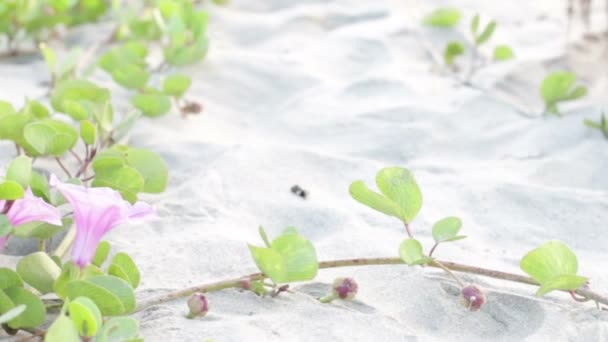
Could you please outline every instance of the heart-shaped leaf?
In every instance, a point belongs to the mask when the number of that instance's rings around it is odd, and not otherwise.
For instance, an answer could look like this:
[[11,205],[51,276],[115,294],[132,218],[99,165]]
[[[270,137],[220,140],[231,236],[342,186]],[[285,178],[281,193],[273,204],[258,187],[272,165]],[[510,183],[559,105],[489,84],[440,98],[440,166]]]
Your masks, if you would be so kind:
[[401,258],[406,264],[411,265],[418,265],[427,263],[433,260],[424,254],[422,245],[418,240],[411,238],[403,241],[400,246],[399,253]]
[[413,175],[409,170],[399,167],[388,167],[379,171],[376,178],[376,182],[378,187],[385,196],[397,204],[401,211],[403,221],[409,223],[416,217],[422,205],[422,195]]
[[69,315],[81,336],[91,337],[96,335],[100,328],[103,322],[101,312],[95,303],[90,299],[86,297],[78,297],[69,302],[68,309]]
[[462,224],[461,220],[456,217],[447,217],[435,223],[432,230],[432,234],[435,241],[438,243],[457,240],[464,238],[464,236],[458,236],[458,232],[460,231]]

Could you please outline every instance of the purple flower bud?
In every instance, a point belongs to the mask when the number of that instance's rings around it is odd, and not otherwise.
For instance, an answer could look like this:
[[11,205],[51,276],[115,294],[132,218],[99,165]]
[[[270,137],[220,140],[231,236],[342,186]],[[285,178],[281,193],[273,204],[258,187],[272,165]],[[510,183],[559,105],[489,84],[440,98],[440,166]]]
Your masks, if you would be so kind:
[[192,318],[198,316],[205,316],[209,310],[209,306],[208,301],[205,295],[201,293],[196,293],[191,296],[187,302],[190,312],[188,315],[188,318]]
[[336,278],[333,283],[333,293],[335,297],[345,300],[349,300],[354,298],[356,296],[358,288],[358,284],[351,278]]
[[462,289],[463,303],[470,311],[476,311],[480,310],[482,306],[486,303],[486,297],[482,290],[478,287],[474,285],[468,285]]

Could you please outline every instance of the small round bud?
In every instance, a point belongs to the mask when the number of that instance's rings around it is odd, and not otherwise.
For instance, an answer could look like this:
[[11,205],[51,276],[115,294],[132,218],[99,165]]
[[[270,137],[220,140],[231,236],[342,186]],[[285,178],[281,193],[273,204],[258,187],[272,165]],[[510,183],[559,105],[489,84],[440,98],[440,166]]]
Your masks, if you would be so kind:
[[208,313],[209,309],[209,304],[207,299],[205,295],[201,293],[196,293],[191,296],[187,302],[190,311],[187,318],[192,318],[198,316],[204,316]]
[[252,282],[248,279],[244,279],[240,281],[240,287],[245,290],[251,290],[252,288]]
[[358,284],[351,278],[336,278],[333,283],[333,293],[336,297],[344,300],[348,300],[352,299],[356,296],[358,288]]
[[480,288],[474,285],[468,285],[462,289],[462,293],[463,303],[470,311],[476,311],[480,310],[482,306],[486,303],[486,296]]

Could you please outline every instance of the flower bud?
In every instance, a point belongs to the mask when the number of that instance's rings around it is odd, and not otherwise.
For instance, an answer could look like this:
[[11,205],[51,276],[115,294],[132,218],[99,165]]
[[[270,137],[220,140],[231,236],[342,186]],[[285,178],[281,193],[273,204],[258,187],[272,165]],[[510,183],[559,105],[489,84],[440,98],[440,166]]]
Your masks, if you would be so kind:
[[358,288],[358,284],[351,278],[336,278],[333,283],[333,293],[335,297],[345,300],[349,300],[354,298],[356,296]]
[[209,310],[209,306],[208,301],[205,295],[201,293],[196,293],[191,296],[187,302],[190,312],[188,315],[188,318],[192,318],[198,316],[205,316]]
[[463,303],[470,311],[477,311],[484,305],[486,301],[486,297],[482,290],[478,287],[474,285],[468,285],[462,289]]

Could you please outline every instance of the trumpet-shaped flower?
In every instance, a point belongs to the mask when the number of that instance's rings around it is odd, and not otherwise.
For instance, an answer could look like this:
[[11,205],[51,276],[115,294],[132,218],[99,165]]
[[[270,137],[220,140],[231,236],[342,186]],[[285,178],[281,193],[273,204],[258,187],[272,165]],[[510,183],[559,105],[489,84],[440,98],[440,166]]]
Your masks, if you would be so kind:
[[85,267],[90,263],[103,236],[113,228],[123,223],[133,223],[154,216],[154,209],[143,201],[132,204],[123,199],[117,191],[104,187],[92,188],[60,182],[53,174],[49,184],[61,192],[73,208],[76,227],[76,235],[72,250],[72,260],[81,267]]
[[[6,214],[6,215],[13,226],[17,226],[31,222],[44,222],[55,225],[62,225],[60,211],[40,198],[35,196],[30,189],[27,189],[23,198],[14,201],[14,202]],[[0,237],[0,252],[4,247],[8,236]],[[6,203],[5,201],[0,201],[0,209],[4,208]]]

